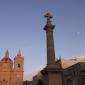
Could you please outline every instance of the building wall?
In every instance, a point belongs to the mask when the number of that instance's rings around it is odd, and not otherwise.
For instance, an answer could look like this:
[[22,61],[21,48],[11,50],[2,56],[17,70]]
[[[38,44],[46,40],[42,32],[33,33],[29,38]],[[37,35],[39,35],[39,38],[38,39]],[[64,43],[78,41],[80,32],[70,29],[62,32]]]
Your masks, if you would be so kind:
[[63,71],[63,76],[64,82],[63,80],[64,85],[84,85],[85,83],[85,63],[84,62],[80,62],[76,64],[75,64],[72,66],[68,68]]

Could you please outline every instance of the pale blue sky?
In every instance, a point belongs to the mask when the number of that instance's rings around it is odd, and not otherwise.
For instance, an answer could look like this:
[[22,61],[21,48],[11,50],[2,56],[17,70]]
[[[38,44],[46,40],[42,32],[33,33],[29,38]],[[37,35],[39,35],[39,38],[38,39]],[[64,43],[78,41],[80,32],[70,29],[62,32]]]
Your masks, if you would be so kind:
[[48,12],[49,12],[54,16],[53,21],[52,19],[54,25],[56,26],[54,31],[55,47],[56,57],[62,56],[65,58],[70,58],[76,56],[85,56],[85,15],[85,0],[0,0],[0,58],[2,58],[3,57],[6,50],[7,49],[9,49],[10,55],[12,58],[12,60],[20,48],[23,55],[24,55],[25,61],[24,67],[25,69],[25,74],[29,75],[31,72],[31,75],[34,70],[35,72],[46,65],[46,41],[45,32],[43,29],[44,25],[46,24],[46,20],[43,15]]

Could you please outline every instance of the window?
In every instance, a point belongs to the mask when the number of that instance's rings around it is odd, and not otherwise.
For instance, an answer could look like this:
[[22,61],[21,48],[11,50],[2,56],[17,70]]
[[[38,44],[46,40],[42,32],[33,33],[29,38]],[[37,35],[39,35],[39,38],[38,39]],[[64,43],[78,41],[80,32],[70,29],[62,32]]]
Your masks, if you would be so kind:
[[20,64],[18,64],[19,69],[20,68]]

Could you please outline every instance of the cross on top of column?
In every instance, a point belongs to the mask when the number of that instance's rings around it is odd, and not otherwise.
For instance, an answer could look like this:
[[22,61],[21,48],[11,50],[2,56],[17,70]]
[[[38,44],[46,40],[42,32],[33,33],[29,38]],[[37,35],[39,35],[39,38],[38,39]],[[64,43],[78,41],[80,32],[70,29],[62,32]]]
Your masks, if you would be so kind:
[[47,22],[51,22],[51,20],[50,19],[54,17],[49,13],[47,13],[43,16],[46,18],[47,18]]
[[44,30],[50,30],[54,29],[55,26],[51,23],[51,20],[53,17],[49,12],[44,15],[44,16],[47,20],[47,22],[44,28]]

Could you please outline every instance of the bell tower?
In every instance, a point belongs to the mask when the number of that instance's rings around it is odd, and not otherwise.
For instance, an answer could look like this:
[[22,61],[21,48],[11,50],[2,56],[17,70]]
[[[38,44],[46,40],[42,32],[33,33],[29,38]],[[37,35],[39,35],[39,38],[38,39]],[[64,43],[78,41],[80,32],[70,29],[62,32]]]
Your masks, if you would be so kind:
[[20,51],[19,51],[15,57],[14,60],[14,78],[16,82],[15,81],[15,85],[22,85],[23,77],[23,71],[24,73],[23,69],[24,59]]
[[15,57],[14,60],[14,70],[19,71],[23,71],[23,67],[24,59],[22,55],[21,54],[20,49],[19,51]]

